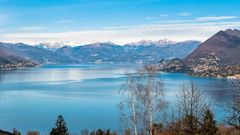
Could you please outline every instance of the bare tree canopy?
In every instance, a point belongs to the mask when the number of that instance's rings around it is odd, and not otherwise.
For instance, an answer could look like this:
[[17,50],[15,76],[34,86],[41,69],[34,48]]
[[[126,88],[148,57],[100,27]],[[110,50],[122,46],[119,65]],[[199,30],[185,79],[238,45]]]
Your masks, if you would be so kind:
[[163,83],[159,78],[159,74],[157,66],[151,65],[147,66],[145,66],[134,74],[129,74],[127,75],[127,79],[121,91],[124,97],[124,100],[120,103],[120,107],[122,115],[122,122],[123,122],[127,123],[128,127],[125,128],[127,129],[131,129],[134,135],[138,135],[139,133],[137,132],[143,132],[146,134],[152,135],[156,132],[152,131],[158,127],[159,127],[160,121],[160,117],[159,117],[161,113],[166,106],[166,103],[164,99],[164,87]]
[[199,133],[200,123],[201,120],[203,115],[209,107],[209,106],[206,101],[205,97],[202,92],[199,91],[196,85],[193,82],[188,85],[183,85],[180,89],[177,94],[177,107],[179,110],[179,115],[181,115],[177,117],[181,118],[182,130],[184,134],[191,135],[197,134]]

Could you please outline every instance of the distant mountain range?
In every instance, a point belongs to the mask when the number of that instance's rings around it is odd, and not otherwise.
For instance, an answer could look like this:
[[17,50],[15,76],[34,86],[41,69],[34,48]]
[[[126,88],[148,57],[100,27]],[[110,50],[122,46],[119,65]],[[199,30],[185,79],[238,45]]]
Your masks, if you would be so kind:
[[[27,45],[22,43],[13,44],[7,43],[0,43],[0,47],[3,52],[11,52],[12,55],[18,57],[16,59],[12,58],[9,62],[5,62],[1,61],[0,65],[20,60],[29,61],[33,61],[37,63],[43,64],[60,63],[148,63],[157,62],[163,59],[167,59],[175,57],[183,58],[193,51],[201,43],[198,41],[192,41],[176,42],[168,40],[151,41],[149,40],[143,40],[141,41],[124,45],[119,45],[109,42],[102,42],[73,47],[74,46],[66,46],[62,43],[42,43],[38,45],[34,46]],[[1,52],[0,59],[3,59],[6,55]]]
[[139,42],[123,45],[124,46],[119,45],[109,42],[99,43],[95,43],[82,46],[74,47],[68,47],[68,46],[57,49],[55,52],[66,56],[81,63],[123,63],[127,62],[134,63],[144,63],[155,62],[155,63],[162,59],[167,59],[175,57],[182,58],[183,58],[193,51],[196,47],[197,48],[200,43],[201,42],[195,41],[187,41],[183,42],[159,44],[159,41],[153,42],[154,41],[148,42]]

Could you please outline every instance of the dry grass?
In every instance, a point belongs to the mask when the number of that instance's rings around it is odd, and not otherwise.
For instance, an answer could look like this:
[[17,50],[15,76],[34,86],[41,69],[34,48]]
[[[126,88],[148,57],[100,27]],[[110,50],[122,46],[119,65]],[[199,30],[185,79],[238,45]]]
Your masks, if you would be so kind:
[[232,127],[228,127],[223,125],[220,125],[218,128],[218,130],[216,134],[217,135],[240,135],[240,130],[236,130],[236,129]]

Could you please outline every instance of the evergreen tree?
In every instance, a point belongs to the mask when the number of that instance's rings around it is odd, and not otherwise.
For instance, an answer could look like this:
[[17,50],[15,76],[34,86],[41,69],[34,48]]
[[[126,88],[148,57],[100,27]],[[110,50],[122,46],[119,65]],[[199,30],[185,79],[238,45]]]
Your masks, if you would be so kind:
[[185,116],[183,123],[184,121],[184,127],[183,131],[185,135],[194,135],[199,134],[199,122],[197,118],[194,116],[189,115]]
[[108,129],[105,134],[106,135],[111,135],[110,129]]
[[163,128],[163,126],[160,122],[160,124],[155,123],[153,124],[152,135],[156,135],[160,134]]
[[204,114],[203,116],[203,120],[201,124],[201,134],[204,135],[215,135],[217,131],[216,121],[215,121],[213,117],[213,113],[208,109]]
[[51,133],[50,131],[50,135],[57,135],[57,132],[55,128],[52,128]]
[[104,132],[100,129],[99,128],[96,132],[96,135],[104,135]]
[[68,134],[68,129],[66,125],[65,121],[62,115],[59,115],[56,121],[55,127],[56,125],[56,127],[52,129],[52,132],[51,130],[50,135],[68,135],[69,133]]
[[89,134],[92,135],[96,135],[95,131],[93,131]]
[[128,129],[124,131],[124,135],[131,135],[131,129]]
[[13,131],[13,135],[21,135],[21,134],[18,130],[14,128]]

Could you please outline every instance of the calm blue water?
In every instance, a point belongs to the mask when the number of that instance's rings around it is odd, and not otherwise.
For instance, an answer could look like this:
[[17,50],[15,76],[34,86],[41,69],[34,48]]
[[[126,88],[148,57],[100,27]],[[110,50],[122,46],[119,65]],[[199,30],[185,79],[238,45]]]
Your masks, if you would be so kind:
[[[57,115],[62,114],[67,122],[69,129],[71,133],[79,133],[83,129],[89,129],[91,130],[101,128],[105,129],[109,128],[114,129],[118,129],[118,104],[121,99],[119,93],[120,88],[125,79],[124,74],[127,72],[132,72],[138,65],[48,65],[43,67],[27,70],[5,72],[0,74],[0,128],[11,131],[14,127],[24,133],[29,130],[36,130],[42,133],[48,133],[54,125]],[[228,86],[229,81],[224,79],[190,77],[183,74],[162,73],[161,78],[165,83],[165,87],[167,91],[168,100],[175,100],[176,90],[182,83],[193,81],[198,85],[200,90],[204,91],[208,98],[214,106],[214,110],[218,112],[216,116],[218,120],[223,120],[224,111],[217,106],[226,102],[228,93],[230,88]]]

